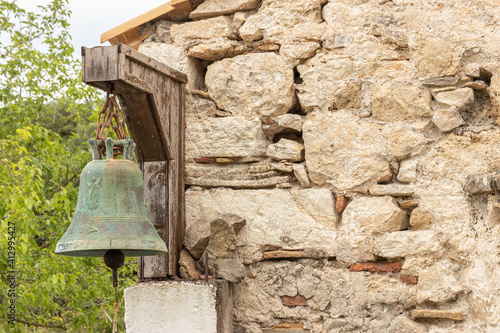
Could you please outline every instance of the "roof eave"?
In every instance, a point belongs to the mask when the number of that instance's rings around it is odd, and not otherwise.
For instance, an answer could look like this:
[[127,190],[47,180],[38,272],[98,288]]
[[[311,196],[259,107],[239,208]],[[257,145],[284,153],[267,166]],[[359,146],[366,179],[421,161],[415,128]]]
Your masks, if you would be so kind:
[[135,49],[137,49],[144,39],[148,37],[152,32],[139,36],[138,27],[149,22],[153,23],[160,20],[179,21],[187,20],[190,14],[203,0],[172,0],[136,17],[109,30],[103,33],[100,38],[101,44],[107,41],[112,45],[122,43]]

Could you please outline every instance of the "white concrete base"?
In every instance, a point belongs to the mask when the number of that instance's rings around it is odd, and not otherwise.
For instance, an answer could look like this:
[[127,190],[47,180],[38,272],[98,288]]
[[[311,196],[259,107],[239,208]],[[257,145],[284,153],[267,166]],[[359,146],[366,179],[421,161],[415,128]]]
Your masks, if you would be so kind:
[[232,333],[232,295],[229,284],[225,281],[217,281],[217,283],[207,283],[200,281],[179,282],[175,281],[162,281],[136,284],[126,289],[124,294],[125,304],[125,324],[127,333],[215,333]]

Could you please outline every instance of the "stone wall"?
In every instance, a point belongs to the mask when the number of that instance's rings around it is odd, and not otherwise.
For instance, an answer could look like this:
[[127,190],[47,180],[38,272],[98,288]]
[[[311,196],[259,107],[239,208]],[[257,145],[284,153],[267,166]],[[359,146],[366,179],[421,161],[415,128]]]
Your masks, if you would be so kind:
[[303,332],[320,333],[349,332],[500,332],[500,199],[488,176],[500,169],[500,127],[497,119],[500,111],[500,1],[491,0],[207,0],[191,13],[192,22],[179,23],[160,21],[138,50],[187,74],[190,80],[187,104],[186,157],[186,248],[182,257],[182,277],[199,277],[205,252],[210,256],[210,273],[234,282],[235,332]]

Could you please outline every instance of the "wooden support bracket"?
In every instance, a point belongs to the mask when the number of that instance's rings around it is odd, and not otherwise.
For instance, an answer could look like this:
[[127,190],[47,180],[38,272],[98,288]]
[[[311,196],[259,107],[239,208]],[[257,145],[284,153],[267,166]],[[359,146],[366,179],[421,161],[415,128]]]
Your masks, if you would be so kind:
[[185,93],[187,76],[138,52],[127,46],[119,44],[112,46],[103,46],[91,48],[82,47],[82,82],[106,91],[106,85],[111,83],[124,111],[125,119],[131,136],[137,145],[136,154],[143,171],[145,183],[145,193],[149,215],[158,232],[167,244],[169,253],[165,255],[139,258],[139,278],[162,278],[179,273],[177,265],[184,235],[184,155],[185,145],[184,141],[185,129],[184,117],[185,107]]

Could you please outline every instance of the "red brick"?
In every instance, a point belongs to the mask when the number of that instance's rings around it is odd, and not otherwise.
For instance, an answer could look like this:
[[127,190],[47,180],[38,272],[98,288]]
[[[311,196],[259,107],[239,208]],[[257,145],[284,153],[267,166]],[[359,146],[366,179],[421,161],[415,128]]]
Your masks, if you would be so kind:
[[215,162],[215,158],[205,157],[202,157],[198,158],[194,158],[194,161],[198,163],[213,163]]
[[259,45],[258,44],[257,49],[264,51],[275,51],[279,50],[280,46],[279,44],[274,44],[270,43],[272,44],[267,44]]
[[303,254],[302,251],[291,251],[280,250],[276,251],[271,251],[263,252],[263,258],[264,260],[271,259],[282,259],[299,258],[303,258]]
[[359,263],[353,264],[350,268],[350,272],[363,271],[367,271],[376,273],[383,272],[400,272],[402,268],[402,262],[367,262],[365,263]]
[[348,201],[348,199],[347,198],[343,196],[338,196],[336,202],[336,209],[338,213],[342,213],[345,209],[347,205]]
[[412,276],[401,274],[399,277],[399,279],[401,282],[414,285],[417,284],[418,279],[417,278],[416,276]]
[[307,301],[308,300],[304,297],[300,295],[299,295],[292,297],[286,296],[282,296],[282,302],[284,306],[302,306],[306,305]]
[[276,330],[276,332],[280,331],[292,330],[296,332],[296,330],[304,329],[303,328],[303,324],[301,323],[281,323],[283,324],[278,324],[271,327],[266,327],[262,328],[262,330],[268,332],[266,331]]

